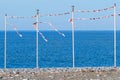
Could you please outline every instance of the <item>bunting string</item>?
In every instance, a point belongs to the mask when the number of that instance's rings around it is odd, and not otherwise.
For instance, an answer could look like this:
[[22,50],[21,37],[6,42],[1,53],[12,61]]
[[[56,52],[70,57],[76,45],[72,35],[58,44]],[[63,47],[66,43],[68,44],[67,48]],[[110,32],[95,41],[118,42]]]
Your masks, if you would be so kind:
[[[111,18],[109,17],[114,16],[114,14],[110,14],[112,15],[105,16],[94,18],[75,18],[74,20],[95,20],[106,19]],[[70,22],[74,21],[71,19],[67,20]],[[120,15],[119,13],[118,15]]]
[[39,15],[40,17],[51,16],[61,16],[71,14],[71,12],[65,12],[65,13],[53,14],[49,14],[43,15]]
[[[43,34],[43,33],[38,30],[39,35],[40,35],[45,42],[49,42],[48,41],[44,35]],[[37,28],[36,23],[33,23],[33,27],[37,30]]]
[[[27,17],[19,16],[7,16],[8,18],[12,18],[15,19],[13,18],[19,19],[32,18],[36,18],[36,16],[30,16],[32,17],[28,16],[29,17],[25,16]],[[50,14],[44,15],[40,15],[40,17],[49,16],[60,16],[70,14],[70,12],[65,12],[67,13],[59,14]],[[93,12],[91,11],[96,12],[100,12],[102,10],[93,10],[89,11],[85,10],[78,10],[74,12]],[[108,9],[109,10],[113,8],[111,6],[110,9],[108,8],[103,9],[103,10],[107,10]],[[117,15],[120,16],[120,14]],[[112,16],[114,16],[113,14]],[[113,7],[114,7],[114,6],[113,5]]]
[[18,36],[22,38],[23,36],[23,35],[19,33],[16,26],[11,23],[6,23],[8,24],[13,27],[13,28],[17,34]]
[[25,16],[27,17],[23,16],[6,16],[9,18],[16,19],[14,18],[19,19],[31,18],[35,18],[37,16]]
[[42,32],[39,31],[39,33],[45,42],[49,42],[48,41],[42,33]]
[[[50,23],[47,23],[51,28],[56,31],[56,32],[64,37],[66,36],[56,28]],[[46,22],[44,22],[45,23],[46,25]]]
[[[82,13],[87,12],[100,12],[114,9],[115,6],[113,6],[106,8],[102,9],[92,10],[76,10],[73,12],[84,12]],[[61,16],[71,14],[71,11],[68,12],[55,14],[47,14],[43,15],[39,14],[40,17],[51,16]],[[6,16],[9,18],[19,18],[17,19],[22,18],[20,19],[29,18],[35,18],[36,16],[37,15],[33,16],[25,16],[27,17],[23,16]]]
[[[72,12],[66,12],[64,13],[52,14],[38,15],[41,17],[50,16],[61,16],[70,14]],[[37,15],[33,16],[8,16],[6,17],[11,18],[22,19],[27,18],[35,18],[36,16]]]
[[110,6],[112,7],[102,9],[94,10],[77,10],[74,12],[83,12],[81,13],[88,12],[100,12],[110,10],[114,9],[114,6]]
[[[47,24],[54,30],[59,34],[63,36],[64,37],[66,36],[56,28],[49,22],[38,22],[40,23]],[[35,22],[34,24],[36,24]]]

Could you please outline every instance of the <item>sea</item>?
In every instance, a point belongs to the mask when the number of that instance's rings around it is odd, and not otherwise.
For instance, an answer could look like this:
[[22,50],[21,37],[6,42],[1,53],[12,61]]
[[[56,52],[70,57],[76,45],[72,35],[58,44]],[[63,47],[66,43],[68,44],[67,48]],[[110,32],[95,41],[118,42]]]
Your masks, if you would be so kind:
[[[75,39],[74,43],[75,43],[74,47],[75,47],[74,53],[75,67],[110,67],[114,65],[114,36],[113,31],[75,31]],[[65,37],[62,36],[54,31],[41,31],[44,35],[48,42],[45,42],[41,36],[39,34],[39,44],[38,42],[39,53],[38,57],[39,61],[39,68],[63,68],[72,67],[73,65],[72,46],[72,35],[71,31],[60,31],[63,32],[65,35]],[[7,31],[7,40],[6,47],[7,45],[6,56],[6,64],[7,68],[35,68],[36,66],[36,32],[34,31],[20,31],[20,33],[24,36],[20,37],[18,36],[15,31]],[[0,31],[0,68],[4,68],[4,31]],[[120,66],[120,31],[117,31],[117,66]]]

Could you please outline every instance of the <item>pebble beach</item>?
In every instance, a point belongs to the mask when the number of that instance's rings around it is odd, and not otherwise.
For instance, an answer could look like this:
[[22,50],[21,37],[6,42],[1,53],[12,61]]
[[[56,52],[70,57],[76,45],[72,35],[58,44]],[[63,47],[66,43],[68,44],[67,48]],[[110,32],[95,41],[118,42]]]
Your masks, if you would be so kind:
[[23,68],[17,69],[0,69],[0,80],[120,80],[120,68],[106,67],[98,67],[94,68],[90,67],[92,68],[86,67],[88,68],[42,68],[34,69],[36,68],[30,69],[32,68],[27,68],[21,69]]

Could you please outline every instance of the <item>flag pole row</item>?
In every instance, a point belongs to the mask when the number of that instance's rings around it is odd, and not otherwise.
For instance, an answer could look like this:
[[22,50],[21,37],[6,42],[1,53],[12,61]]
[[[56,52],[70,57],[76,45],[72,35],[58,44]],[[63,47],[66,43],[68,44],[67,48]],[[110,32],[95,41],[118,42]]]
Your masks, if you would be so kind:
[[[71,22],[72,26],[72,62],[73,66],[72,66],[74,69],[75,65],[75,59],[74,44],[74,20],[93,20],[104,19],[104,18],[106,19],[112,16],[114,16],[114,67],[116,67],[116,17],[117,15],[120,16],[120,14],[117,14],[116,16],[116,4],[114,4],[114,6],[102,9],[94,10],[74,10],[74,6],[72,6],[72,11],[58,14],[50,14],[40,15],[39,12],[38,8],[37,10],[37,14],[34,16],[25,16],[27,17],[23,16],[7,16],[7,13],[5,16],[5,29],[4,44],[4,69],[6,69],[6,44],[7,40],[6,42],[7,36],[6,34],[7,30],[7,24],[12,25],[10,26],[14,26],[10,23],[7,23],[7,18],[9,18],[14,19],[14,18],[18,19],[21,18],[19,19],[30,18],[36,18],[36,22],[32,24],[34,25],[32,26],[35,26],[36,32],[36,69],[39,68],[39,64],[38,60],[39,62],[38,53],[39,53],[38,50],[38,42],[39,44],[38,39],[38,35],[39,33],[45,42],[49,41],[45,38],[45,37],[39,30],[38,23],[48,24],[51,28],[55,30],[56,32],[64,37],[65,37],[65,35],[56,29],[51,23],[45,22],[39,22],[39,18],[41,17],[50,16],[61,16],[65,15],[72,14],[72,18],[68,20],[70,21],[68,22]],[[100,12],[110,10],[111,10],[114,9],[114,14],[106,16],[94,18],[74,18],[75,12]],[[22,37],[22,34],[19,33],[16,26],[13,27],[17,34],[21,37]]]

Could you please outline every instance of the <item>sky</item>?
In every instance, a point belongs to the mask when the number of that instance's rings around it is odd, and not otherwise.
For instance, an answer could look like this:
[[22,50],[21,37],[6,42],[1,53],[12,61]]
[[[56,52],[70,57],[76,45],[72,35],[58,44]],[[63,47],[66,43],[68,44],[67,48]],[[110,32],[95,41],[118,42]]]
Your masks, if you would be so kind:
[[[72,8],[70,7],[73,5],[75,6],[75,10],[93,10],[102,9],[113,6],[115,2],[117,6],[116,5],[117,10],[117,14],[120,13],[120,1],[118,0],[0,0],[0,30],[4,30],[4,15],[6,14],[9,16],[32,16],[36,15],[36,10],[39,9],[39,13],[42,15],[47,14],[55,14],[67,12],[71,12]],[[86,20],[82,21],[80,20],[76,20],[75,23],[75,30],[113,30],[113,17],[108,18],[110,19],[93,20],[95,21]],[[53,24],[58,30],[71,30],[71,23],[67,21],[71,18],[71,14],[68,15],[58,16],[53,16],[39,17],[39,21],[44,22],[49,22]],[[36,23],[36,19],[31,18],[19,19],[13,19],[7,18],[7,26],[7,30],[13,30],[13,26],[8,25],[10,23],[14,24],[17,28],[19,30],[34,30],[33,26],[32,25],[35,21]],[[88,13],[75,13],[74,16],[76,18],[94,18],[102,16],[105,16],[113,14],[113,10],[108,10],[110,11],[105,11],[97,13],[92,13],[94,12]],[[50,25],[44,24],[39,24],[39,29],[42,30],[53,30],[48,26]],[[120,30],[120,25],[119,20],[120,22],[120,16],[117,16],[117,30]]]

